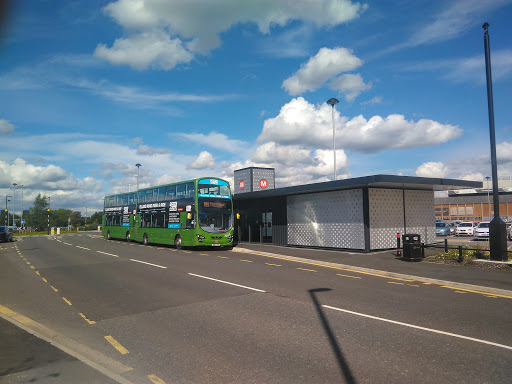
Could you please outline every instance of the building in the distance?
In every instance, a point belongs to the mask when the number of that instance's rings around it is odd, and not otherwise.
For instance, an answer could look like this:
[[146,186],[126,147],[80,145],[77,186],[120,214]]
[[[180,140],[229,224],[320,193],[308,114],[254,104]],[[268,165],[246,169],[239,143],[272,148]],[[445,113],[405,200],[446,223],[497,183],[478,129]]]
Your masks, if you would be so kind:
[[[440,220],[449,222],[458,221],[471,221],[475,222],[484,221],[491,221],[494,217],[494,209],[492,185],[490,181],[487,189],[487,182],[483,182],[486,188],[477,188],[449,190],[445,196],[439,196],[435,198],[435,212],[436,220]],[[500,205],[499,209],[500,217],[504,222],[512,222],[512,179],[498,180],[499,190],[498,188]]]

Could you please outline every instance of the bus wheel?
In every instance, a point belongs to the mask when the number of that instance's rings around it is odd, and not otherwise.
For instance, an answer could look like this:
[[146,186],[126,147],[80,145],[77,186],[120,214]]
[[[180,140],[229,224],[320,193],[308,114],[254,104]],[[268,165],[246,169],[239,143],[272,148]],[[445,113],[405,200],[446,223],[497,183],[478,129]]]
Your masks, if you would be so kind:
[[111,238],[110,231],[107,231],[107,240],[111,240]]
[[177,235],[175,239],[174,244],[176,248],[177,249],[182,249],[182,241],[180,235]]
[[129,230],[126,234],[126,241],[129,242],[130,242],[130,234]]
[[143,243],[146,247],[148,244],[148,237],[146,233],[143,235]]

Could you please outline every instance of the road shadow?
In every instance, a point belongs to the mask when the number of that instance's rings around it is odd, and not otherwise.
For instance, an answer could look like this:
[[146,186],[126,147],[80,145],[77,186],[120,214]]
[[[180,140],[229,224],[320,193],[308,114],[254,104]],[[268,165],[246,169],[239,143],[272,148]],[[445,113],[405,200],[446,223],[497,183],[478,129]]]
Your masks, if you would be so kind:
[[346,383],[351,384],[356,384],[357,382],[355,378],[352,373],[348,363],[344,356],[342,351],[336,339],[335,335],[330,326],[327,318],[317,297],[317,294],[323,292],[332,291],[328,288],[318,288],[314,289],[308,290],[320,320],[325,333],[329,341],[329,343],[334,354],[341,374]]

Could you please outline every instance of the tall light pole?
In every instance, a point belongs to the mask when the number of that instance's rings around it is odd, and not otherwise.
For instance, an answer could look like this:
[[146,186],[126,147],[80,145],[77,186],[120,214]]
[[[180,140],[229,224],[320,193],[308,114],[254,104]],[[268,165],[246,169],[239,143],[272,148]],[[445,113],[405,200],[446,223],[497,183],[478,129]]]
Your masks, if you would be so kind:
[[13,183],[12,186],[13,184],[13,228],[14,230],[15,220],[15,189],[17,185],[17,183]]
[[482,26],[484,30],[484,44],[486,71],[488,108],[491,155],[492,177],[494,213],[494,219],[491,221],[489,231],[490,255],[490,260],[503,261],[508,261],[506,231],[506,225],[501,219],[499,213],[499,199],[496,150],[495,129],[494,118],[493,101],[492,82],[491,67],[490,46],[488,30],[489,25],[486,21]]
[[23,228],[24,225],[23,220],[23,187],[25,186],[21,185],[21,215],[20,224]]
[[48,207],[47,211],[48,215],[47,218],[48,220],[47,225],[48,235],[50,235],[50,213],[51,209],[50,204],[50,196],[48,196]]
[[6,206],[5,210],[6,216],[5,221],[6,219],[6,226],[9,226],[9,222],[8,209],[8,200],[9,202],[8,198],[13,196],[7,195],[6,198]]
[[142,164],[138,163],[134,165],[138,168],[137,175],[137,182],[136,199],[136,209],[138,213],[139,194],[139,173],[141,165]]
[[489,222],[491,219],[491,212],[490,199],[489,182],[490,176],[486,176],[487,184],[487,192],[488,210],[488,216]]
[[333,135],[333,144],[334,164],[334,182],[336,179],[336,154],[335,137],[335,133],[334,114],[334,109],[335,105],[340,102],[335,98],[330,98],[326,103],[332,106],[332,115]]

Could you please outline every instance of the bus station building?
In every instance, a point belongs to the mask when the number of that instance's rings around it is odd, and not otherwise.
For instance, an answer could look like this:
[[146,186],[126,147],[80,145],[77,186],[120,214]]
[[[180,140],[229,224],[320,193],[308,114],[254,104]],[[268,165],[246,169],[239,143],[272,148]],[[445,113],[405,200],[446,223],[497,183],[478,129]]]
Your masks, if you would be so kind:
[[482,188],[482,182],[449,179],[386,175],[377,175],[295,186],[274,189],[269,187],[275,185],[273,169],[252,167],[236,171],[233,199],[234,208],[239,217],[235,224],[235,241],[242,242],[267,243],[275,245],[311,247],[368,252],[395,248],[397,244],[397,234],[419,234],[422,243],[429,244],[436,242],[435,225],[434,192],[464,188]]

